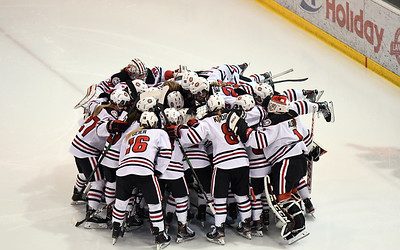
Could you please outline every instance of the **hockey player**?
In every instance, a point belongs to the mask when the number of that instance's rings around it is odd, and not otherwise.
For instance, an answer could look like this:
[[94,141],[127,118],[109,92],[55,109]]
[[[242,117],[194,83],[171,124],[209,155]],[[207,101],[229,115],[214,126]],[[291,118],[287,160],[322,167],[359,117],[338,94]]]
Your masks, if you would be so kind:
[[[266,127],[264,131],[256,131],[248,127],[246,123],[242,118],[232,119],[236,114],[232,112],[228,119],[229,127],[238,134],[245,145],[258,149],[263,149],[268,163],[272,166],[270,175],[275,194],[279,203],[291,216],[294,223],[293,229],[289,227],[282,236],[290,244],[308,235],[305,229],[305,222],[304,215],[302,214],[300,205],[292,198],[292,190],[294,190],[302,177],[306,175],[307,161],[304,154],[308,152],[302,136],[298,131],[299,122],[298,118],[283,122],[273,126]],[[269,104],[268,109],[269,113],[284,113],[289,111],[289,103],[286,96],[273,96]]]
[[123,223],[126,211],[134,186],[142,190],[144,198],[149,208],[149,215],[152,231],[155,236],[155,242],[158,247],[164,247],[168,245],[171,239],[164,229],[164,222],[161,202],[162,198],[161,193],[156,175],[160,175],[164,173],[171,159],[171,144],[167,133],[163,129],[157,129],[158,119],[155,113],[146,111],[141,114],[140,121],[140,126],[144,129],[139,129],[127,132],[127,135],[122,142],[119,160],[119,167],[116,173],[117,177],[116,196],[116,200],[112,216],[113,228],[112,236],[114,241],[121,235]]
[[[174,200],[176,209],[175,210],[176,215],[178,220],[178,230],[176,242],[179,243],[193,239],[195,236],[195,234],[188,226],[187,218],[189,201],[188,196],[188,186],[184,177],[183,156],[181,149],[176,141],[172,141],[171,143],[173,147],[171,160],[166,168],[165,172],[159,177],[160,186],[162,191],[168,190],[172,196]],[[173,125],[178,125],[182,122],[182,118],[180,113],[176,109],[172,108],[168,108],[164,110],[168,124]]]
[[75,137],[70,148],[70,152],[74,155],[76,164],[79,172],[77,184],[74,188],[74,196],[83,193],[81,182],[86,181],[90,183],[90,189],[87,196],[88,202],[87,206],[85,228],[107,228],[106,220],[99,217],[94,212],[99,208],[104,186],[103,173],[103,168],[99,159],[100,154],[104,147],[106,140],[110,133],[114,133],[124,131],[129,125],[125,122],[118,120],[117,119],[123,110],[130,102],[130,97],[128,93],[121,89],[117,89],[112,92],[110,96],[110,102],[104,105],[99,106],[96,110],[84,123]]
[[225,244],[225,223],[227,212],[226,208],[227,204],[228,190],[230,185],[237,201],[241,220],[237,229],[238,233],[247,239],[251,239],[250,224],[251,211],[249,199],[247,198],[249,185],[248,181],[249,161],[244,146],[227,126],[226,121],[227,114],[221,113],[225,106],[224,100],[221,96],[211,95],[207,102],[210,114],[198,123],[198,125],[188,129],[180,129],[177,127],[170,129],[176,129],[176,133],[184,146],[189,146],[201,143],[203,141],[208,140],[212,142],[213,148],[213,163],[214,167],[212,179],[212,186],[211,188],[214,199],[214,206],[216,211],[215,218],[215,225],[212,231],[205,235],[209,241],[219,244]]

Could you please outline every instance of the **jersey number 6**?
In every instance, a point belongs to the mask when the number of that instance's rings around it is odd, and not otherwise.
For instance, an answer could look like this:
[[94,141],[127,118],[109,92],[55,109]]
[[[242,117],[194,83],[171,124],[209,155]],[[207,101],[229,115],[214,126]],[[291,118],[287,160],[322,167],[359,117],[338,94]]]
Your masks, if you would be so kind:
[[129,145],[129,146],[126,150],[125,154],[127,154],[131,151],[129,150],[132,149],[132,152],[138,153],[143,152],[147,149],[148,144],[147,143],[150,139],[148,136],[142,135],[140,136],[139,136],[132,138],[128,141]]

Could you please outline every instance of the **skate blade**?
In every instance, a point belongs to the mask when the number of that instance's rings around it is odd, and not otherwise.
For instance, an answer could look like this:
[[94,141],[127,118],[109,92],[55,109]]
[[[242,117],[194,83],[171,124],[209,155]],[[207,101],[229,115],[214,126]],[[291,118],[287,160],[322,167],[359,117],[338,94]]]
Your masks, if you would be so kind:
[[331,123],[335,122],[335,117],[333,103],[334,102],[330,101],[328,103],[329,108],[331,112],[331,121],[330,121]]
[[115,245],[117,241],[117,238],[113,238],[112,241],[112,245]]
[[87,201],[82,201],[84,200],[80,201],[73,201],[69,204],[72,205],[86,205],[87,203]]
[[194,235],[193,237],[183,238],[177,238],[176,240],[177,245],[178,244],[188,241],[192,240],[196,237]]
[[310,234],[309,232],[303,231],[301,232],[292,238],[287,241],[289,245],[290,245],[304,238]]
[[254,231],[250,234],[253,236],[258,237],[263,237],[263,232],[261,231]]
[[156,249],[159,250],[167,247],[170,243],[171,242],[164,242],[166,243],[156,244]]
[[320,90],[319,92],[318,90],[318,93],[315,100],[317,100],[314,102],[318,102],[322,95],[324,94],[324,90]]
[[86,229],[107,229],[108,227],[109,226],[105,223],[99,223],[85,222],[84,227]]
[[213,243],[220,245],[225,245],[225,241],[226,240],[222,239],[215,240],[207,238],[207,240]]

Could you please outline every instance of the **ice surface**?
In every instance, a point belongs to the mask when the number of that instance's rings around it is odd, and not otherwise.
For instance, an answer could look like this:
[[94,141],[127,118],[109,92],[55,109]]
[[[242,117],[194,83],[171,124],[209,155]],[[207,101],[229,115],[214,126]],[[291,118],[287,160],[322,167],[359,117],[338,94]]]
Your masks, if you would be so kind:
[[[191,1],[178,0],[114,1],[98,0],[94,1],[4,0],[0,2],[0,63],[2,120],[0,124],[1,148],[0,152],[1,182],[0,229],[1,249],[151,249],[153,240],[146,228],[135,234],[128,234],[115,245],[111,246],[111,233],[107,231],[93,231],[73,227],[74,220],[83,218],[83,207],[73,207],[69,205],[76,170],[72,156],[68,152],[69,145],[78,127],[77,123],[82,111],[72,109],[89,85],[105,79],[127,64],[132,57],[139,57],[148,65],[159,65],[174,69],[181,63],[192,69],[204,69],[224,63],[251,63],[246,73],[280,72],[293,67],[295,71],[286,77],[310,77],[306,83],[281,84],[276,88],[283,90],[288,87],[325,89],[323,100],[334,100],[337,123],[329,124],[318,118],[315,127],[316,140],[329,151],[315,165],[312,199],[316,208],[316,220],[306,220],[310,236],[290,247],[280,242],[276,228],[266,236],[249,241],[237,236],[228,227],[225,248],[236,249],[361,249],[399,249],[400,237],[400,89],[277,15],[265,9],[255,1],[233,0],[213,0]],[[168,249],[219,249],[223,247],[208,243],[204,237],[205,232],[194,226],[198,236],[196,240],[178,245],[172,242]],[[311,117],[304,117],[305,122],[310,123]]]

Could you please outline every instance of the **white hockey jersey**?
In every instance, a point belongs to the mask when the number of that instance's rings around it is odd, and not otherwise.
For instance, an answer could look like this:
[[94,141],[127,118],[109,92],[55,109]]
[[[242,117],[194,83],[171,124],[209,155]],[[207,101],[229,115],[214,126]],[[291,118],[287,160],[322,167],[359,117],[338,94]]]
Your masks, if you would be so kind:
[[104,108],[100,112],[97,116],[89,116],[80,128],[74,139],[70,148],[70,152],[76,157],[81,158],[94,157],[98,157],[103,149],[107,138],[109,134],[106,130],[106,125],[108,121],[115,120],[118,116],[118,112]]
[[272,165],[283,160],[284,159],[293,156],[299,155],[304,153],[308,153],[308,150],[303,140],[303,136],[297,129],[297,122],[298,118],[286,121],[279,124],[267,127],[257,131],[252,131],[247,142],[245,144],[246,146],[258,149],[263,149],[268,165]]
[[[211,165],[211,163],[206,150],[204,143],[199,143],[201,144],[191,146],[186,148],[185,149],[186,154],[192,165],[194,169],[198,169],[207,167]],[[188,164],[185,160],[183,163],[185,169],[189,168]]]
[[198,144],[207,140],[212,141],[213,155],[213,166],[222,169],[232,169],[242,167],[249,167],[249,162],[245,148],[238,138],[228,127],[226,122],[227,114],[223,114],[220,116],[216,116],[208,117],[198,122],[198,125],[188,129],[181,129],[181,142],[186,147]]
[[[184,173],[185,169],[183,165],[184,160],[183,159],[183,154],[176,140],[174,143],[172,153],[171,160],[166,168],[166,170],[158,179],[175,180],[184,177]],[[157,161],[157,165],[161,164]],[[159,166],[162,167],[164,166]]]
[[128,132],[126,137],[122,138],[121,149],[119,160],[119,167],[117,171],[117,176],[125,176],[131,174],[145,176],[154,174],[154,170],[164,173],[171,159],[172,154],[171,145],[168,135],[164,130],[160,129],[142,129],[144,130],[138,131],[131,135],[132,131]]

